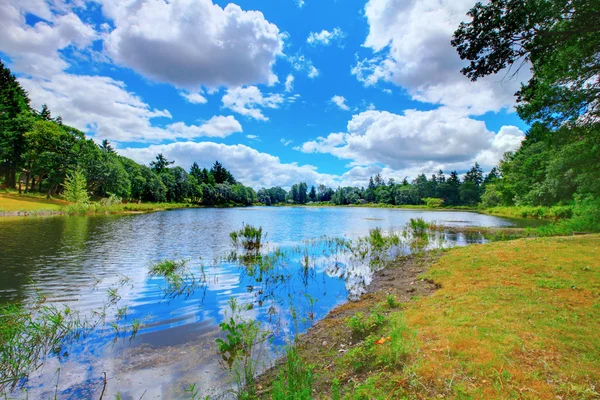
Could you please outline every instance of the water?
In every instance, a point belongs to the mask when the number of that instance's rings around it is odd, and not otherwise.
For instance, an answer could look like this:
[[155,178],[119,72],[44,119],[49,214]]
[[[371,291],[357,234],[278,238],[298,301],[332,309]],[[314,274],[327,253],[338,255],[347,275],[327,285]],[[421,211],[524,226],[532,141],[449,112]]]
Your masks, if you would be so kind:
[[[235,297],[240,305],[248,305],[244,317],[258,320],[272,332],[273,345],[266,348],[265,363],[273,358],[275,349],[296,333],[304,331],[315,321],[323,317],[334,307],[361,293],[370,280],[371,270],[367,265],[350,264],[349,260],[338,254],[333,254],[321,244],[306,245],[303,241],[325,236],[352,239],[367,235],[370,229],[381,228],[385,233],[402,231],[411,217],[449,226],[514,226],[516,221],[473,213],[366,208],[261,208],[235,209],[192,209],[146,214],[112,216],[36,218],[0,221],[0,302],[32,302],[37,289],[54,304],[65,304],[90,316],[109,302],[108,289],[115,289],[118,294],[106,317],[107,324],[98,327],[84,340],[71,348],[69,356],[61,359],[53,358],[32,376],[26,387],[31,398],[57,397],[66,399],[99,396],[104,384],[103,375],[107,374],[106,399],[119,393],[122,399],[179,398],[184,396],[183,390],[195,382],[201,394],[217,393],[227,386],[227,377],[216,351],[215,339],[221,334],[217,325],[225,319],[230,298]],[[276,274],[259,276],[234,263],[215,261],[232,250],[229,233],[242,227],[244,223],[263,227],[270,249],[297,250],[277,266]],[[184,296],[165,297],[166,283],[162,277],[148,277],[148,265],[166,259],[186,259],[191,272],[207,278],[193,291]],[[126,317],[119,322],[128,327],[137,319],[145,326],[133,339],[125,333],[115,342],[115,331],[107,325],[116,321],[113,310],[127,307]],[[485,241],[481,238],[446,232],[439,234],[434,246],[451,246]],[[307,269],[303,265],[304,252],[311,258]],[[291,318],[291,309],[299,318]]]

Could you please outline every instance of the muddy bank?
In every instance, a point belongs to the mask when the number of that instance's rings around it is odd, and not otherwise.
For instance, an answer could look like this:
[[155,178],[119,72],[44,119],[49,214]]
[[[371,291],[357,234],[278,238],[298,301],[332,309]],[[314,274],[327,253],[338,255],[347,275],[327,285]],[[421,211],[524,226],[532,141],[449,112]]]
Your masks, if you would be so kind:
[[[319,373],[335,369],[336,362],[349,350],[361,344],[363,340],[356,340],[347,325],[347,319],[359,312],[367,314],[376,306],[385,302],[388,295],[394,296],[401,306],[393,311],[402,310],[402,305],[417,297],[428,296],[438,288],[433,282],[424,280],[419,278],[430,266],[438,260],[443,252],[437,251],[431,251],[421,255],[401,257],[391,263],[385,268],[375,273],[372,282],[358,301],[348,302],[334,309],[323,319],[318,322],[305,333],[299,337],[298,347],[301,358],[314,367],[314,376],[313,392],[317,398],[327,397],[331,389],[331,380],[327,378],[328,373]],[[278,373],[278,364],[263,374],[259,380],[259,389],[262,396],[268,399],[271,386]],[[354,373],[349,373],[338,380],[341,387],[352,381],[360,381],[361,375]]]

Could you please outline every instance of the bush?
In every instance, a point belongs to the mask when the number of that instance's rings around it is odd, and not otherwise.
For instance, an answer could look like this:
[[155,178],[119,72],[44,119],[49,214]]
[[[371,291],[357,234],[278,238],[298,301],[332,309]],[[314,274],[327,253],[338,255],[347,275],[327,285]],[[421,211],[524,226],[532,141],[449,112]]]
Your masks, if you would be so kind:
[[444,200],[440,198],[424,198],[421,200],[423,200],[428,208],[439,208],[443,206]]
[[122,198],[114,194],[111,194],[109,198],[105,198],[101,199],[100,203],[101,205],[106,207],[115,205],[122,204]]
[[502,201],[502,197],[501,193],[497,190],[496,185],[490,184],[486,186],[485,191],[481,198],[483,206],[487,208],[494,207],[501,205]]

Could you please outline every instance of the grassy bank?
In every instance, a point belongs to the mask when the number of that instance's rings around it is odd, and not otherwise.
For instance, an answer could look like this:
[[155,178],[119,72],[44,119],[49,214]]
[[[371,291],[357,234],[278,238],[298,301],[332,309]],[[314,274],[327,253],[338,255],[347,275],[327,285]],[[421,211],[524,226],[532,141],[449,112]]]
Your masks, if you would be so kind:
[[8,212],[27,211],[31,212],[38,211],[59,211],[69,203],[60,200],[50,199],[46,199],[42,196],[26,195],[18,195],[6,192],[4,193],[0,193],[0,212]]
[[[600,235],[526,239],[452,249],[442,253],[441,257],[401,263],[376,279],[372,291],[360,300],[336,310],[302,338],[298,346],[299,358],[312,370],[312,396],[320,398],[379,399],[404,398],[478,398],[495,399],[518,398],[591,398],[600,397],[600,321]],[[403,277],[389,276],[395,270],[420,272],[420,278],[405,276],[406,285],[389,286],[388,281],[401,282]],[[270,399],[273,393],[268,377],[279,376],[286,368],[284,364],[268,375],[263,396]],[[426,283],[438,286],[437,290],[428,296]]]
[[187,203],[126,203],[112,204],[104,202],[91,202],[87,204],[71,204],[65,201],[56,199],[46,199],[45,196],[36,194],[19,195],[15,193],[5,192],[0,193],[0,216],[6,217],[25,216],[68,215],[107,214],[132,213],[139,212],[148,212],[172,209],[194,207],[194,205]]

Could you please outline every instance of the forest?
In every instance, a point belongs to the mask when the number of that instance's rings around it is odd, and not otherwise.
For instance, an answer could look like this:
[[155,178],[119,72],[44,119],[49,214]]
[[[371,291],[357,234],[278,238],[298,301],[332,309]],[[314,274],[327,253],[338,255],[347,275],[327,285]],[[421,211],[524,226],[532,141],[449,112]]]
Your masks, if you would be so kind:
[[35,191],[46,193],[48,197],[61,195],[67,183],[72,182],[82,186],[86,194],[82,199],[111,197],[126,201],[199,203],[210,206],[235,204],[247,206],[256,202],[256,194],[253,189],[240,184],[221,163],[215,161],[210,169],[200,167],[195,162],[188,173],[182,168],[175,165],[160,153],[148,167],[118,154],[107,139],[98,145],[79,130],[63,123],[61,116],[54,118],[46,105],[39,111],[31,107],[28,95],[8,68],[0,60],[0,185],[26,193]]

